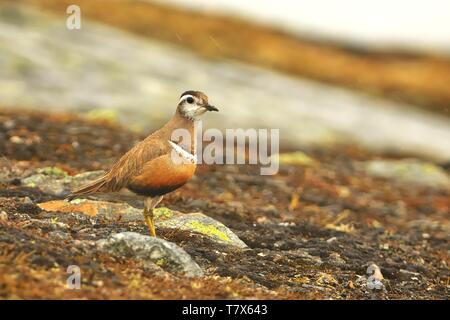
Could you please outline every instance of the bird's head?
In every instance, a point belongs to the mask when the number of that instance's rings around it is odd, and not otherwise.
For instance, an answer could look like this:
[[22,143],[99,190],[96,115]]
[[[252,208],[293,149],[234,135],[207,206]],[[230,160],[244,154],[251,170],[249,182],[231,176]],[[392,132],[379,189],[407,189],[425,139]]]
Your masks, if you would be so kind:
[[209,104],[207,96],[203,93],[199,91],[185,91],[180,97],[178,107],[178,111],[182,116],[191,120],[195,120],[201,115],[208,111],[219,111],[217,108]]

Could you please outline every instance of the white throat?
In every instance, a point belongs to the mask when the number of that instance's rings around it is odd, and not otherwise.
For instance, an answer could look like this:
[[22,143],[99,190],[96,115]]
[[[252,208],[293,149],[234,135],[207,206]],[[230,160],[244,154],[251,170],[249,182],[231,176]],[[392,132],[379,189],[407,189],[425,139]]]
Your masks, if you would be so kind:
[[191,153],[187,151],[177,144],[169,140],[168,141],[171,146],[173,150],[181,159],[183,163],[189,163],[196,164],[197,162],[197,158],[195,154],[191,154]]

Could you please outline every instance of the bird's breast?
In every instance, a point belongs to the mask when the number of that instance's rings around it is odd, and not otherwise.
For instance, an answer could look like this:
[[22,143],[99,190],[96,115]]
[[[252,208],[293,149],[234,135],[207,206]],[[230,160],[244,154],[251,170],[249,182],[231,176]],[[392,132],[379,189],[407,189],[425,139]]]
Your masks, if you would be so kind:
[[140,174],[132,179],[128,187],[130,190],[138,194],[149,196],[154,196],[166,194],[180,187],[190,180],[194,174],[196,169],[196,162],[183,162],[179,163],[173,159],[170,153],[154,159],[145,164]]

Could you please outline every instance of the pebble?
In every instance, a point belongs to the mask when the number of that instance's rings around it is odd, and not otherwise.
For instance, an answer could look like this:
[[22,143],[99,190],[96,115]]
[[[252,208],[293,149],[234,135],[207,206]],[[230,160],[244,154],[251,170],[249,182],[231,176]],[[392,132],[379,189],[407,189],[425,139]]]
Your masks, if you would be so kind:
[[330,244],[331,243],[335,242],[337,239],[337,237],[331,237],[333,238],[329,238],[328,240],[325,241]]
[[0,214],[0,221],[7,221],[8,219],[8,215],[5,211],[1,211]]

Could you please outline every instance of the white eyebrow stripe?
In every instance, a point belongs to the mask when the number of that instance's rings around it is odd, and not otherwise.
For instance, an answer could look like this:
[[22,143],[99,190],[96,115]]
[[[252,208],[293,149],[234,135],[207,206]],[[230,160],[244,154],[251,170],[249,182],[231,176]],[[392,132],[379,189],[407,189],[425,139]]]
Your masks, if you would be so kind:
[[192,95],[188,94],[181,96],[180,101],[179,99],[179,103],[184,100],[188,98],[189,97],[193,98],[194,100],[194,97]]

